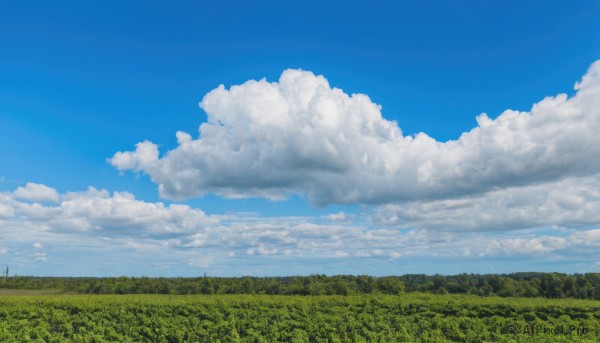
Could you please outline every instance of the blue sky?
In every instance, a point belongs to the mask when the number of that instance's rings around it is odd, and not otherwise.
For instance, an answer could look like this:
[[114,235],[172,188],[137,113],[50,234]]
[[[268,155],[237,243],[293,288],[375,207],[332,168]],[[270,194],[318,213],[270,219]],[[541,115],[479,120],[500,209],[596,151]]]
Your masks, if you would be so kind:
[[598,144],[599,106],[600,6],[596,1],[565,2],[470,1],[356,2],[114,2],[90,3],[58,1],[53,3],[15,2],[0,5],[0,148],[0,263],[21,275],[201,275],[376,274],[542,271],[580,272],[600,271],[600,169]]

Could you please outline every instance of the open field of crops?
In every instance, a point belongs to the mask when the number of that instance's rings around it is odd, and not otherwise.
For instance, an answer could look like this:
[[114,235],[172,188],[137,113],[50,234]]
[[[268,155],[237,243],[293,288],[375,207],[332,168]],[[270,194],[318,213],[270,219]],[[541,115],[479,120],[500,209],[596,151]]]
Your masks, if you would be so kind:
[[168,295],[24,295],[0,295],[0,342],[15,342],[35,341],[44,342],[293,342],[600,342],[600,302],[591,300],[561,299],[480,297],[471,295],[437,295],[429,294],[329,296],[210,295],[186,296]]

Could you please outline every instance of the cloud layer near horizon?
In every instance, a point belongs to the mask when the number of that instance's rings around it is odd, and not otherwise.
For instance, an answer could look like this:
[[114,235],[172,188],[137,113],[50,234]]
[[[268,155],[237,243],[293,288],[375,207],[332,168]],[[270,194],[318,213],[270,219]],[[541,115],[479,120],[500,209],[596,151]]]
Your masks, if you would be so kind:
[[[270,266],[285,274],[287,264],[296,263],[310,267],[311,272],[325,273],[331,261],[349,261],[353,273],[373,273],[372,269],[355,265],[356,261],[373,261],[374,265],[408,263],[412,259],[477,263],[485,264],[501,260],[518,260],[529,266],[536,259],[546,261],[578,262],[582,271],[596,270],[600,255],[600,229],[596,227],[547,229],[543,227],[515,230],[461,232],[441,230],[431,218],[429,222],[415,217],[415,228],[400,229],[374,223],[364,214],[335,213],[321,217],[266,217],[244,214],[210,215],[185,205],[167,205],[138,200],[131,194],[124,192],[109,192],[92,188],[82,192],[59,193],[54,189],[44,185],[30,183],[12,192],[0,192],[0,226],[2,233],[0,257],[23,272],[39,264],[70,269],[79,275],[89,269],[96,276],[100,266],[119,274],[117,264],[140,265],[139,275],[148,274],[156,266],[168,266],[168,271],[177,275],[189,275],[198,269],[233,275],[267,273],[242,269],[248,266],[261,267]],[[316,259],[321,262],[315,264],[305,262]],[[47,274],[42,267],[38,273]]]
[[208,114],[208,121],[199,125],[200,136],[195,139],[187,133],[177,132],[178,146],[161,157],[157,145],[148,141],[138,143],[134,151],[116,153],[109,162],[121,171],[130,170],[146,173],[158,185],[161,196],[172,199],[183,199],[214,193],[227,197],[261,197],[279,199],[293,193],[306,194],[313,203],[320,205],[335,203],[363,203],[386,204],[410,201],[432,201],[475,196],[504,189],[526,187],[585,177],[596,177],[600,172],[600,98],[600,60],[591,65],[588,71],[575,86],[576,94],[570,98],[563,94],[546,98],[535,104],[529,112],[506,111],[493,120],[484,113],[477,117],[478,126],[462,134],[458,140],[439,142],[424,133],[405,137],[397,124],[382,117],[381,108],[363,94],[348,95],[338,88],[332,88],[324,77],[303,70],[285,70],[278,82],[252,81],[227,89],[222,85],[205,95],[200,105]]

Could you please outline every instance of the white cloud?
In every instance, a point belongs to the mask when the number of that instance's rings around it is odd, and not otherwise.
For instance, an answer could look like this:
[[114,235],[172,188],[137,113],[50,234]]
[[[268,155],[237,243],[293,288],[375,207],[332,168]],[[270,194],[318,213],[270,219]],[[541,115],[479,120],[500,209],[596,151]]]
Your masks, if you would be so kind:
[[115,192],[111,197],[107,191],[90,188],[87,192],[66,194],[64,201],[60,204],[61,213],[64,217],[84,220],[86,224],[82,229],[102,228],[107,229],[123,229],[132,230],[138,228],[143,232],[164,234],[169,233],[185,232],[207,225],[210,221],[203,211],[184,205],[173,204],[166,207],[162,202],[152,203],[136,200],[132,194],[125,192]]
[[585,177],[583,178],[568,178],[561,181],[495,190],[484,194],[461,197],[453,199],[414,201],[397,204],[384,205],[375,210],[372,220],[377,224],[426,229],[468,231],[511,230],[540,227],[587,227],[600,224],[600,180],[595,177]]
[[[50,230],[58,232],[75,231],[91,231],[98,230],[118,235],[136,236],[173,234],[183,232],[188,232],[205,226],[212,221],[203,211],[184,205],[174,204],[167,206],[160,202],[152,203],[136,200],[132,194],[125,192],[115,192],[111,195],[107,190],[100,190],[90,187],[87,191],[66,193],[60,196],[57,193],[55,198],[61,200],[54,204],[45,204],[24,202],[16,200],[3,206],[7,207],[14,215],[19,217],[7,223],[23,222],[34,225],[41,230]],[[43,185],[36,185],[37,189],[51,189]],[[14,192],[17,198],[23,198],[19,193],[20,188]]]
[[[85,268],[89,265],[102,264],[112,273],[119,273],[123,266],[134,265],[170,266],[171,270],[177,270],[178,266],[205,268],[218,271],[226,262],[235,268],[256,262],[294,272],[293,265],[286,269],[284,265],[292,260],[304,265],[303,259],[320,260],[315,266],[314,272],[322,271],[322,261],[328,259],[376,260],[385,263],[399,263],[413,259],[447,261],[519,259],[525,261],[532,258],[569,258],[574,256],[587,261],[589,266],[600,259],[600,228],[565,228],[549,230],[542,227],[521,230],[473,231],[460,232],[442,229],[416,218],[414,228],[401,228],[371,223],[364,215],[354,213],[351,221],[331,221],[326,217],[265,217],[247,214],[207,215],[200,210],[186,206],[144,202],[125,192],[110,192],[91,188],[86,191],[60,194],[58,203],[43,205],[18,200],[8,201],[12,193],[0,193],[4,205],[9,206],[15,215],[0,222],[0,231],[3,236],[2,243],[11,246],[10,254],[4,246],[0,247],[0,255],[4,254],[16,269],[42,262],[62,263],[70,268]],[[566,202],[565,208],[577,208],[577,199]],[[595,211],[594,206],[584,211]]]
[[110,161],[119,170],[143,171],[158,185],[162,196],[175,199],[195,197],[211,192],[228,197],[246,197],[255,196],[277,199],[292,193],[306,194],[316,204],[341,203],[389,203],[428,199],[446,199],[484,193],[510,187],[518,187],[588,176],[596,177],[600,171],[600,74],[600,60],[591,66],[587,73],[575,87],[578,93],[569,99],[564,93],[535,103],[529,112],[506,111],[493,120],[484,114],[477,117],[478,126],[454,141],[438,142],[424,133],[405,137],[396,123],[383,118],[379,106],[362,94],[348,95],[340,89],[330,87],[326,79],[306,71],[288,70],[283,72],[278,82],[252,81],[226,89],[222,85],[205,95],[201,103],[208,116],[208,122],[199,126],[200,136],[194,140],[189,134],[177,132],[178,146],[160,158],[157,144],[147,141],[138,144],[135,151],[116,153]]
[[31,183],[27,183],[25,187],[19,187],[14,193],[15,197],[31,201],[47,201],[54,202],[58,201],[59,197],[58,193],[55,189],[41,184]]
[[563,251],[564,256],[568,256],[572,254],[583,255],[589,254],[596,255],[600,246],[600,229],[592,229],[581,231],[571,231],[568,235],[560,236],[541,235],[522,238],[490,239],[483,245],[486,249],[480,249],[479,256],[496,255],[541,255]]
[[123,153],[117,153],[111,160],[111,164],[121,170],[143,170],[146,166],[150,166],[158,157],[158,147],[147,140],[136,144],[136,152],[134,153],[127,152]]
[[330,214],[326,216],[327,219],[331,221],[344,221],[349,220],[352,216],[352,215],[341,211],[339,212]]
[[11,217],[14,215],[14,212],[12,208],[4,204],[1,204],[0,202],[0,219]]

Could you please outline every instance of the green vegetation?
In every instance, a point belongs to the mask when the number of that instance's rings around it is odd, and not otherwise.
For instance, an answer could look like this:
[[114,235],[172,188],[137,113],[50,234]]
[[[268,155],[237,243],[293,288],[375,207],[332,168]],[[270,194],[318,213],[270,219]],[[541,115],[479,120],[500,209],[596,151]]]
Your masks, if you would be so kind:
[[174,295],[100,295],[0,296],[0,341],[6,342],[205,342],[488,342],[600,342],[600,302],[591,300],[563,299],[535,299],[484,297],[469,295],[439,295],[414,293],[397,296],[384,295],[326,296],[209,295],[190,296]]
[[85,278],[4,276],[0,282],[0,342],[310,342],[600,342],[600,302],[593,299],[600,299],[600,274],[516,273],[497,275],[464,274],[453,276],[408,275],[393,277],[346,276],[266,277],[217,278],[213,277],[183,278]]
[[86,294],[179,294],[183,295],[204,294],[257,294],[280,295],[341,295],[364,294],[388,294],[393,295],[415,292],[441,294],[473,294],[483,296],[564,298],[593,299],[600,300],[600,273],[593,273],[569,275],[557,273],[515,273],[511,274],[464,274],[452,276],[433,275],[433,276],[412,274],[400,276],[380,277],[343,275],[337,276],[314,275],[301,277],[268,277],[262,278],[252,277],[230,278],[205,277],[191,278],[150,278],[146,277],[134,278],[127,277],[109,278],[20,277],[12,276],[0,280],[0,288],[30,290],[58,290],[64,292]]

